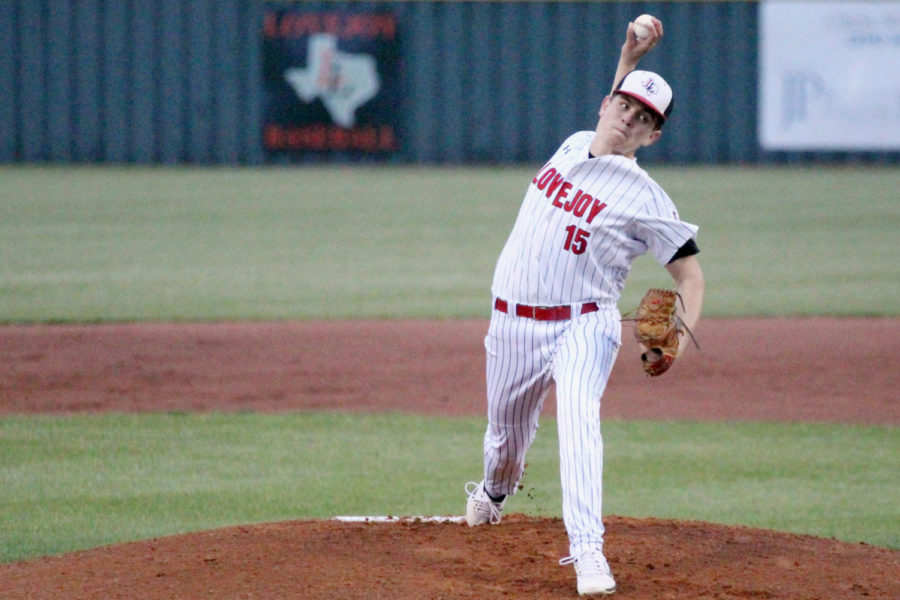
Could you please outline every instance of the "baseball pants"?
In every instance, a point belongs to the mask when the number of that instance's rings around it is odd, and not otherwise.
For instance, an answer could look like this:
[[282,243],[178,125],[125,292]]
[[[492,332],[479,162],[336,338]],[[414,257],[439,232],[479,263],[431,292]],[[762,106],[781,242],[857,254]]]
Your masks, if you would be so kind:
[[540,321],[493,311],[489,330],[485,339],[488,423],[484,441],[485,488],[493,496],[514,494],[524,471],[525,456],[536,435],[540,413],[551,383],[556,383],[557,412],[564,522],[569,536],[571,554],[576,556],[586,549],[602,549],[604,529],[601,516],[603,452],[600,418],[601,399],[620,346],[621,324],[619,311],[613,307],[561,321]]

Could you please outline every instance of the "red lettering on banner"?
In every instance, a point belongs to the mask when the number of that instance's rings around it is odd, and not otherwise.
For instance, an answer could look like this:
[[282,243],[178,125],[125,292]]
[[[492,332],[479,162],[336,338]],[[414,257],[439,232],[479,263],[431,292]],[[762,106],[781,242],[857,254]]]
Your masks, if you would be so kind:
[[369,152],[397,151],[398,143],[392,126],[384,125],[346,129],[336,126],[320,124],[295,127],[286,127],[271,123],[264,130],[263,138],[265,148],[271,150],[339,151],[350,150]]
[[265,37],[276,37],[277,25],[277,15],[270,13],[265,13],[263,20],[263,33]]
[[385,15],[351,15],[347,17],[341,33],[345,37],[357,37],[368,38],[381,37],[387,39],[393,39],[396,33],[396,20],[393,15],[389,14]]
[[330,13],[323,16],[323,28],[326,33],[337,34],[339,30],[340,26],[340,15]]
[[396,150],[398,147],[398,142],[394,135],[394,128],[391,126],[382,126],[378,128],[379,134],[379,145],[386,150]]
[[353,38],[394,40],[398,25],[395,16],[389,13],[377,14],[356,14],[344,15],[340,13],[302,13],[286,12],[281,14],[274,12],[267,12],[263,19],[263,35],[269,38],[299,38],[318,33],[328,33],[344,39]]

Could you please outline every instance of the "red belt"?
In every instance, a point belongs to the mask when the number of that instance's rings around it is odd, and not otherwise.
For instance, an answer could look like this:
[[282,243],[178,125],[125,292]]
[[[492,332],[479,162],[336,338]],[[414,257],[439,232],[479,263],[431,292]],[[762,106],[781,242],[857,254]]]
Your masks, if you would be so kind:
[[[572,315],[572,308],[570,305],[552,306],[532,306],[520,304],[515,304],[515,316],[529,318],[539,321],[557,321],[570,319]],[[509,307],[509,303],[503,299],[497,298],[494,304],[494,308],[499,311],[510,314]],[[580,314],[586,314],[599,310],[597,303],[593,302],[581,304]]]

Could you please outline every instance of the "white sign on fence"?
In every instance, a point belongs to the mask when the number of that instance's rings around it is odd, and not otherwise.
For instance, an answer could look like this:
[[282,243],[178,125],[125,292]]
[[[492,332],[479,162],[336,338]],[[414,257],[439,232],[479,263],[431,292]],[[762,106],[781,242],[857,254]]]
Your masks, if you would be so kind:
[[900,150],[900,1],[800,1],[764,0],[760,5],[760,24],[759,139],[762,148],[768,150],[804,150],[873,151]]

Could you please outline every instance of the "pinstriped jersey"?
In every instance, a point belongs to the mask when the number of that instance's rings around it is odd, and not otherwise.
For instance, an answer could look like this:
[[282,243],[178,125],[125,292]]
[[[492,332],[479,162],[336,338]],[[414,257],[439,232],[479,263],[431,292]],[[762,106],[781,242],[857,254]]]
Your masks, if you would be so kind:
[[635,258],[649,252],[664,266],[684,243],[695,237],[698,227],[680,220],[676,207],[665,192],[633,159],[614,155],[590,158],[589,147],[595,134],[592,130],[572,134],[540,170],[529,185],[513,229],[498,259],[492,285],[492,295],[514,302],[533,305],[556,305],[595,301],[603,305],[615,305]]

